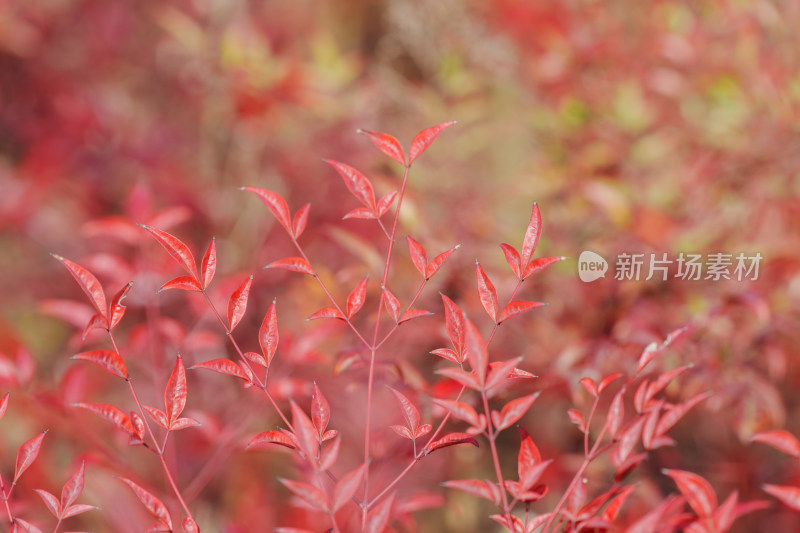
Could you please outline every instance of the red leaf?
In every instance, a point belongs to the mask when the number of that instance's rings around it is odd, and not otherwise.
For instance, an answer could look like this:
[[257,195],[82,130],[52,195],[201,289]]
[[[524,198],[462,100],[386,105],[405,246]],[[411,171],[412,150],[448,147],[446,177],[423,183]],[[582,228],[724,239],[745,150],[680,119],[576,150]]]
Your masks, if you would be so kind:
[[347,317],[351,318],[361,309],[365,302],[368,279],[368,275],[360,282],[358,286],[351,291],[347,299]]
[[599,395],[613,382],[617,379],[622,377],[622,373],[614,373],[601,380],[602,381],[598,384],[597,391]]
[[674,480],[680,491],[687,500],[692,509],[702,518],[710,517],[714,512],[717,507],[717,498],[710,484],[702,477],[692,472],[672,469],[663,469],[662,473],[668,476]]
[[494,323],[497,321],[498,307],[498,299],[496,290],[488,276],[480,265],[480,264],[476,262],[477,283],[480,299],[483,307]]
[[597,388],[595,383],[592,379],[588,377],[583,377],[579,382],[591,395],[596,397],[598,394]]
[[332,509],[334,512],[350,501],[358,489],[363,479],[367,466],[363,464],[342,477],[337,483],[334,492]]
[[477,376],[481,387],[485,384],[486,373],[488,368],[489,356],[486,347],[485,341],[473,323],[469,320],[465,320],[465,330],[467,358],[474,372]]
[[464,362],[459,360],[458,356],[455,351],[450,349],[442,348],[440,349],[436,349],[430,352],[431,354],[436,355],[457,364]]
[[409,249],[409,253],[413,263],[416,268],[426,280],[427,256],[425,250],[419,243],[409,236],[408,235],[407,240]]
[[72,359],[89,361],[98,365],[113,375],[120,377],[127,380],[129,375],[125,364],[122,358],[116,352],[108,350],[98,350],[96,351],[84,352],[72,356]]
[[463,443],[468,443],[472,444],[476,447],[479,447],[477,440],[473,437],[465,433],[461,433],[455,432],[456,433],[451,433],[428,444],[425,449],[425,455],[427,455],[438,449]]
[[456,353],[460,356],[464,353],[465,344],[464,313],[450,298],[442,294],[442,298],[445,310],[445,323],[447,332]]
[[330,405],[315,382],[313,388],[311,411],[311,418],[314,426],[317,430],[321,439],[323,436],[330,420]]
[[635,486],[626,486],[621,488],[618,494],[614,496],[610,503],[608,505],[602,513],[600,517],[612,523],[616,518],[621,508],[635,489]]
[[369,515],[364,533],[384,533],[388,524],[391,513],[391,509],[394,501],[394,493],[393,493],[377,506]]
[[489,364],[489,372],[487,378],[486,377],[485,389],[488,390],[492,389],[502,384],[506,379],[510,377],[517,364],[519,364],[522,360],[522,356],[514,359],[502,362],[497,362]]
[[573,424],[576,424],[581,432],[585,432],[586,430],[585,421],[584,417],[582,413],[576,409],[570,409],[567,411],[568,417]]
[[537,467],[543,464],[541,455],[536,445],[531,437],[524,428],[520,427],[521,442],[518,457],[518,479],[524,490],[530,488],[541,474],[541,472]]
[[42,533],[42,530],[30,523],[18,517],[13,517],[13,524],[11,529],[11,533],[19,533],[20,529],[24,529],[27,533]]
[[405,155],[402,147],[398,140],[389,134],[373,132],[361,129],[356,132],[365,135],[371,140],[374,145],[384,153],[405,167]]
[[374,213],[377,212],[377,207],[373,188],[368,178],[356,169],[343,163],[332,160],[323,160],[333,167],[342,178],[350,192],[365,206],[371,209]]
[[406,423],[412,434],[416,432],[420,422],[420,414],[418,410],[408,398],[400,392],[393,388],[388,387],[394,394],[403,412]]
[[240,189],[255,193],[264,204],[273,214],[285,230],[291,235],[293,234],[289,208],[285,200],[278,194],[272,191],[266,189],[249,186]]
[[85,268],[59,255],[51,254],[66,267],[82,289],[87,295],[97,311],[102,315],[106,316],[107,311],[105,295],[101,285],[95,276]]
[[393,203],[397,195],[398,191],[393,191],[386,195],[379,200],[378,205],[378,217],[383,216],[389,209]]
[[229,331],[232,332],[244,316],[247,306],[250,289],[253,281],[253,274],[251,274],[248,279],[239,286],[232,294],[229,300],[227,316],[228,320]]
[[121,303],[127,296],[133,285],[133,281],[131,281],[122,288],[113,298],[110,305],[108,321],[109,325],[109,329],[115,327],[120,321],[125,313],[126,307]]
[[259,434],[249,441],[245,449],[256,448],[260,448],[267,444],[274,444],[286,447],[291,449],[295,449],[295,446],[291,439],[279,431],[267,431]]
[[261,354],[254,352],[245,352],[243,355],[245,359],[253,363],[266,368],[268,365],[266,360]]
[[429,279],[435,275],[444,263],[461,245],[460,244],[440,254],[433,259],[427,266],[425,270],[425,277],[427,281]]
[[276,302],[274,300],[265,316],[259,331],[259,343],[267,363],[268,368],[276,352],[279,340],[279,334],[277,320]]
[[188,417],[182,417],[174,421],[169,427],[169,431],[177,431],[191,427],[194,427],[202,425],[197,421]]
[[522,264],[527,266],[533,255],[537,247],[542,231],[542,219],[538,204],[534,201],[531,217],[529,223],[526,229],[520,256]]
[[354,219],[373,220],[378,218],[378,215],[369,208],[365,207],[359,207],[350,211],[343,216],[342,220]]
[[384,287],[383,292],[384,301],[387,311],[393,320],[397,323],[400,317],[400,303],[398,299],[388,289]]
[[500,412],[499,419],[499,423],[496,422],[497,430],[501,430],[511,426],[524,416],[542,392],[540,391],[511,401],[505,405]]
[[399,319],[397,324],[401,324],[410,320],[417,318],[434,315],[429,311],[417,309],[408,309]]
[[72,505],[81,493],[84,487],[84,480],[85,464],[83,461],[78,469],[66,482],[62,489],[60,502],[61,506],[61,509],[65,509]]
[[692,408],[699,403],[711,396],[711,392],[707,392],[705,393],[701,393],[680,404],[670,407],[664,415],[660,419],[656,427],[656,435],[660,436],[665,434],[670,429]]
[[535,308],[546,306],[548,304],[542,302],[512,301],[503,308],[497,321],[498,325],[499,324],[511,318],[515,317]]
[[451,121],[434,126],[423,130],[416,135],[411,144],[409,151],[409,160],[408,165],[410,166],[431,144],[441,133],[445,129],[457,123],[456,121]]
[[280,260],[274,261],[264,267],[268,269],[277,268],[305,274],[314,275],[313,267],[304,259],[300,257],[289,257]]
[[624,389],[622,389],[614,396],[608,412],[608,428],[609,434],[612,438],[616,436],[624,420],[624,408],[623,397]]
[[623,464],[628,458],[641,437],[645,419],[640,416],[637,420],[623,431],[619,438],[619,443],[616,452],[616,459],[619,464]]
[[174,236],[168,233],[147,225],[139,225],[150,233],[187,273],[200,286],[198,273],[194,257],[187,245]]
[[16,460],[13,482],[15,484],[24,472],[36,459],[39,453],[42,443],[42,441],[47,432],[47,430],[26,442],[19,448]]
[[471,479],[466,480],[457,480],[447,481],[441,484],[446,487],[463,491],[478,497],[486,499],[499,506],[501,498],[501,492],[493,482]]
[[207,369],[224,375],[228,375],[240,378],[246,381],[250,381],[248,377],[237,363],[228,359],[221,358],[208,361],[197,363],[190,367],[190,369]]
[[454,380],[463,385],[469,388],[477,391],[481,391],[481,385],[476,375],[472,373],[468,373],[456,368],[445,368],[443,369],[437,370],[437,373]]
[[524,269],[522,280],[526,279],[532,275],[543,270],[553,264],[565,260],[567,257],[560,256],[558,257],[545,257],[532,260]]
[[201,292],[202,288],[198,281],[190,276],[178,276],[161,286],[157,292],[159,293],[168,290],[183,290],[197,292]]
[[155,496],[134,482],[126,478],[117,476],[117,478],[129,486],[133,491],[139,500],[156,519],[170,530],[172,530],[172,524],[170,516],[165,505]]
[[794,435],[784,430],[772,430],[758,433],[752,436],[750,442],[760,442],[768,445],[788,455],[795,457],[800,457],[800,443]]
[[478,415],[474,408],[467,404],[459,401],[439,399],[434,399],[433,402],[442,407],[451,413],[457,418],[464,421],[473,426],[480,427],[481,425]]
[[65,519],[88,511],[95,510],[99,510],[99,508],[95,506],[83,504],[75,504],[65,509],[62,513],[61,519]]
[[85,340],[88,335],[92,330],[97,329],[103,329],[108,330],[109,328],[108,321],[105,315],[97,313],[91,317],[89,321],[86,325],[82,333],[82,339]]
[[327,510],[327,500],[323,492],[319,489],[311,485],[304,483],[281,478],[279,481],[298,497],[313,507],[317,508],[324,511]]
[[132,423],[128,416],[122,411],[113,405],[103,404],[96,404],[76,403],[72,406],[86,409],[107,420],[115,424],[121,429],[129,434],[134,435],[136,432]]
[[432,430],[432,426],[429,424],[421,424],[414,435],[414,439],[418,439],[427,434]]
[[506,260],[512,271],[518,279],[521,279],[521,261],[519,253],[514,247],[503,242],[500,246],[505,256]]
[[154,407],[144,405],[143,408],[148,415],[161,427],[165,429],[169,429],[170,424],[166,414],[162,411]]
[[0,400],[0,419],[2,419],[7,409],[7,408],[9,401],[10,396],[10,392],[7,392]]
[[59,518],[61,513],[61,509],[58,499],[52,494],[45,490],[41,489],[33,489],[41,498],[45,504],[48,509],[54,517]]
[[320,319],[325,318],[339,319],[347,321],[347,319],[338,309],[331,307],[326,307],[314,313],[306,319],[309,320]]
[[792,486],[785,486],[769,484],[762,485],[762,490],[763,490],[794,510],[800,511],[800,488]]
[[191,517],[187,516],[182,521],[181,525],[184,533],[199,533],[200,530],[195,521]]
[[297,210],[294,216],[292,224],[294,239],[298,239],[302,234],[306,227],[310,210],[310,205],[311,204],[307,203]]
[[215,274],[217,265],[216,244],[216,240],[214,236],[212,239],[201,261],[201,280],[203,289],[206,289],[210,284]]
[[293,401],[291,402],[292,420],[292,426],[300,449],[306,457],[308,461],[313,463],[317,461],[319,446],[319,436],[312,422],[301,408]]
[[394,432],[400,436],[410,440],[415,440],[416,438],[409,428],[405,426],[399,425],[391,425],[390,427]]
[[167,384],[164,397],[165,401],[165,410],[170,426],[175,422],[185,408],[187,396],[187,385],[184,365],[180,354],[178,354],[176,362]]

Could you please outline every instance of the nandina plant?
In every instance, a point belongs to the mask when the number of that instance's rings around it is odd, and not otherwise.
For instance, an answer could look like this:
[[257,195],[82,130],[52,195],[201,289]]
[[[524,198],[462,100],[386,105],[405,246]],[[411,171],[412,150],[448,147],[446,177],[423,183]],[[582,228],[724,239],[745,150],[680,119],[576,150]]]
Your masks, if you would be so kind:
[[[543,457],[529,429],[518,425],[534,407],[542,392],[523,357],[506,358],[494,353],[492,343],[507,320],[530,320],[544,303],[520,298],[526,280],[565,257],[535,257],[543,228],[540,208],[535,202],[519,249],[506,243],[499,245],[510,269],[513,289],[502,300],[489,274],[478,261],[475,266],[476,292],[489,324],[482,332],[477,315],[470,318],[455,299],[441,293],[442,309],[426,310],[416,306],[431,281],[460,247],[456,244],[430,259],[423,245],[409,235],[405,240],[417,288],[405,298],[399,290],[410,283],[392,277],[400,236],[400,216],[413,164],[454,121],[422,130],[407,150],[390,134],[358,131],[400,166],[397,189],[379,198],[368,176],[343,162],[325,159],[360,205],[344,214],[344,219],[361,219],[378,226],[383,260],[379,279],[371,279],[366,271],[355,287],[335,287],[311,257],[302,241],[312,207],[306,204],[293,211],[280,194],[254,185],[242,188],[262,201],[284,231],[296,254],[276,258],[264,267],[311,277],[329,302],[307,318],[342,324],[347,334],[336,338],[345,346],[334,370],[340,373],[358,367],[356,392],[363,403],[363,424],[343,423],[354,415],[333,410],[327,398],[342,391],[328,388],[330,368],[312,367],[314,378],[290,381],[289,394],[276,394],[274,369],[283,349],[277,300],[261,311],[248,308],[255,277],[247,274],[227,298],[227,309],[220,310],[212,291],[217,267],[217,241],[212,237],[198,266],[190,245],[154,225],[141,225],[184,272],[163,284],[159,291],[185,291],[210,310],[233,355],[185,364],[191,353],[172,353],[171,370],[158,384],[163,390],[163,408],[142,400],[140,378],[128,369],[129,358],[113,333],[124,317],[132,282],[122,286],[109,301],[99,279],[81,265],[55,254],[85,293],[94,311],[82,333],[84,339],[95,330],[105,331],[105,346],[75,354],[72,359],[93,363],[118,380],[135,408],[126,411],[110,403],[77,403],[73,405],[106,419],[127,435],[130,445],[144,447],[163,473],[164,483],[120,471],[119,482],[128,486],[155,520],[148,531],[175,531],[179,520],[172,513],[179,507],[181,531],[213,529],[197,517],[206,513],[193,505],[174,468],[182,450],[169,447],[176,433],[199,431],[200,420],[183,414],[190,399],[187,370],[211,371],[237,379],[248,399],[255,394],[272,413],[258,411],[265,427],[273,419],[280,425],[249,436],[240,451],[250,454],[291,450],[296,466],[293,477],[278,479],[285,489],[278,495],[301,512],[282,514],[288,520],[277,531],[380,531],[414,528],[411,512],[445,504],[440,492],[413,493],[403,481],[433,454],[454,453],[443,448],[467,444],[485,449],[492,479],[481,479],[481,472],[440,480],[445,490],[463,491],[496,507],[489,518],[511,532],[605,531],[624,526],[632,533],[659,531],[725,532],[742,515],[764,508],[765,501],[740,502],[734,490],[720,504],[710,483],[695,473],[675,468],[663,469],[663,475],[673,481],[681,495],[667,497],[634,518],[622,511],[637,487],[626,479],[656,450],[676,444],[667,433],[692,409],[710,396],[708,391],[674,402],[665,390],[692,365],[648,373],[652,362],[687,331],[679,328],[662,341],[645,347],[634,369],[612,373],[601,380],[580,379],[588,403],[565,412],[581,441],[583,461],[565,477],[549,474],[556,457]],[[412,338],[429,330],[414,325],[439,319],[449,345],[430,351],[446,363],[437,370],[443,394],[416,385],[402,374],[381,372],[395,337]],[[21,446],[11,484],[0,482],[7,518],[15,530],[40,531],[11,510],[16,481],[37,457],[45,432]],[[36,491],[61,527],[61,521],[95,507],[74,503],[83,488],[84,464],[65,484],[60,500],[45,490]],[[760,433],[754,438],[797,458],[800,446],[790,434],[781,431]],[[764,489],[788,505],[800,508],[797,488],[768,484]],[[255,338],[240,338],[237,328],[249,313],[264,314]],[[519,435],[518,454],[508,456],[498,442],[508,432]],[[608,472],[588,486],[590,466],[604,460]],[[394,412],[377,398],[394,397]],[[0,418],[5,413],[9,395],[0,402]],[[387,432],[397,441],[387,446]],[[248,351],[247,345],[259,346],[261,351]],[[392,461],[392,453],[406,461]],[[285,371],[277,378],[287,383]]]

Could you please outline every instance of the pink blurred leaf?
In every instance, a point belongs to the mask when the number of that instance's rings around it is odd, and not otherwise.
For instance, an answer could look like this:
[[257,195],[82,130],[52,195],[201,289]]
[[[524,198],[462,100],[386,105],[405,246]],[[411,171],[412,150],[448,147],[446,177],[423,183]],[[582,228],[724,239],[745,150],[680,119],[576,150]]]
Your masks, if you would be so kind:
[[195,521],[191,517],[187,516],[181,522],[182,529],[184,533],[199,533],[200,530]]
[[486,375],[488,368],[489,356],[484,339],[474,324],[469,320],[465,320],[465,333],[467,358],[482,387],[485,383]]
[[409,158],[408,165],[410,166],[431,144],[445,129],[457,123],[456,121],[451,121],[427,128],[421,131],[414,137],[409,150]]
[[319,436],[313,424],[309,418],[301,408],[293,401],[291,402],[292,420],[292,426],[300,449],[306,457],[307,460],[313,464],[317,459],[319,448]]
[[442,485],[446,487],[463,491],[478,497],[486,499],[492,502],[496,505],[500,505],[501,496],[501,492],[493,482],[473,479],[467,479],[465,480],[459,480],[445,481]]
[[624,406],[623,397],[624,389],[618,392],[614,397],[609,408],[608,415],[608,422],[607,420],[609,434],[612,438],[616,436],[624,420]]
[[662,473],[673,479],[681,493],[687,500],[692,509],[702,518],[709,517],[713,514],[717,507],[717,498],[710,484],[703,478],[695,473],[681,470],[669,469],[663,469]]
[[433,402],[450,412],[455,417],[466,422],[472,426],[478,427],[482,426],[477,413],[473,407],[465,403],[456,400],[434,399]]
[[279,481],[298,497],[313,507],[314,507],[323,511],[327,510],[327,499],[321,490],[311,485],[304,483],[281,478]]
[[365,533],[384,533],[389,521],[391,515],[391,511],[395,496],[393,492],[391,495],[382,502],[369,514],[364,532]]
[[172,522],[168,510],[161,500],[131,480],[124,477],[116,477],[121,481],[129,486],[142,504],[145,506],[148,511],[153,516],[170,530],[172,530]]
[[7,409],[7,408],[9,401],[10,396],[10,392],[7,392],[0,400],[0,419],[2,419]]
[[750,438],[750,442],[760,442],[768,445],[788,455],[795,457],[800,457],[800,443],[796,437],[787,431],[783,430],[774,430],[757,433]]
[[770,484],[761,485],[763,490],[794,510],[800,511],[800,488],[792,486],[785,486]]
[[362,465],[344,475],[337,483],[334,491],[332,508],[335,512],[352,499],[362,482],[366,468],[367,467],[363,464]]

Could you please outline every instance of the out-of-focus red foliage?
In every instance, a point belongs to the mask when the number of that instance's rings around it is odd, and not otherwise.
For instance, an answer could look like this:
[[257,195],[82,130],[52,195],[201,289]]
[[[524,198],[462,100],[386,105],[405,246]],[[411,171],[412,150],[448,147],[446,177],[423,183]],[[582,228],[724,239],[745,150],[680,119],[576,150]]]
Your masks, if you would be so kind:
[[[87,486],[77,501],[103,508],[68,520],[69,528],[139,532],[152,522],[131,489],[111,476],[122,475],[162,498],[177,519],[179,508],[152,453],[75,403],[118,405],[126,417],[135,407],[119,378],[69,356],[109,348],[101,329],[82,334],[94,310],[50,252],[71,258],[97,275],[109,300],[133,279],[125,316],[115,330],[144,404],[160,408],[177,351],[190,365],[235,354],[201,296],[156,290],[177,274],[174,261],[136,223],[179,234],[199,260],[215,235],[220,267],[209,294],[219,310],[254,272],[247,309],[234,333],[245,352],[257,352],[262,315],[276,297],[280,310],[280,353],[270,371],[270,392],[287,413],[289,398],[308,409],[315,379],[331,404],[332,426],[351,436],[363,432],[365,367],[357,343],[336,321],[303,321],[330,302],[311,279],[261,266],[297,254],[282,230],[243,186],[267,188],[284,196],[293,212],[311,202],[303,247],[341,303],[369,272],[372,286],[381,278],[384,236],[374,222],[340,219],[359,205],[322,157],[346,162],[370,176],[378,200],[399,187],[399,167],[353,130],[390,131],[407,144],[421,124],[460,122],[415,164],[401,214],[391,292],[404,303],[414,295],[419,276],[401,238],[409,233],[427,249],[429,259],[462,243],[415,304],[439,315],[411,323],[382,349],[374,408],[392,424],[402,423],[394,395],[381,385],[400,383],[428,421],[444,411],[418,397],[453,399],[460,389],[434,372],[445,363],[427,352],[448,344],[439,290],[459,304],[486,335],[492,329],[474,278],[476,256],[504,302],[517,282],[498,243],[519,244],[533,200],[542,208],[545,228],[537,256],[569,256],[523,285],[524,298],[550,304],[502,325],[492,343],[493,361],[519,357],[540,379],[513,392],[542,394],[522,423],[551,464],[544,479],[551,490],[530,508],[551,511],[583,459],[583,436],[565,414],[570,407],[585,413],[593,401],[578,381],[623,372],[632,377],[642,348],[686,324],[690,333],[653,362],[653,373],[694,365],[663,392],[674,404],[713,391],[669,432],[678,445],[658,449],[625,480],[638,482],[617,518],[628,525],[654,509],[674,518],[679,508],[658,503],[681,488],[681,471],[692,471],[709,481],[721,503],[735,489],[741,502],[770,498],[761,486],[800,486],[796,462],[767,448],[780,428],[798,436],[800,287],[800,141],[797,134],[800,105],[800,6],[776,0],[658,2],[388,0],[384,2],[136,1],[60,0],[51,2],[6,1],[0,5],[0,290],[0,394],[12,391],[0,438],[0,474],[12,478],[17,448],[48,428],[40,453],[14,490],[14,513],[45,527],[56,521],[32,489],[57,492],[85,461]],[[243,393],[235,379],[187,369],[189,396],[185,416],[203,424],[170,437],[164,455],[189,506],[205,531],[264,531],[280,525],[317,526],[276,479],[298,477],[281,451],[239,453],[252,435],[283,424],[258,394]],[[444,480],[494,477],[487,446],[477,450],[450,448],[433,455],[399,484],[393,528],[426,531],[487,529],[494,506],[437,484]],[[577,279],[577,256],[591,249],[610,259],[621,253],[762,253],[758,281],[616,281],[612,273],[591,284]],[[391,481],[411,456],[407,441],[382,427],[373,437],[375,486]],[[791,530],[797,515],[775,502],[772,510],[741,517],[733,531]],[[587,469],[586,502],[604,491],[615,466],[601,458]],[[507,474],[513,473],[521,441],[503,434],[497,443]],[[340,460],[355,467],[363,457],[362,442],[342,440]]]

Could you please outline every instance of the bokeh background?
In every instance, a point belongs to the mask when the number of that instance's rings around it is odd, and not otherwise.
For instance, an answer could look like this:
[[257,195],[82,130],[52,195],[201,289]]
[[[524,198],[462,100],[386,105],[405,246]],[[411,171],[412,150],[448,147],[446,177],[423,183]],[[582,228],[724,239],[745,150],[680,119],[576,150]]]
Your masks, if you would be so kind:
[[[336,326],[306,324],[302,319],[324,304],[324,294],[302,277],[258,269],[292,252],[288,241],[260,203],[237,188],[248,184],[279,191],[293,208],[312,203],[306,247],[341,298],[367,273],[379,280],[384,242],[371,223],[339,219],[356,204],[322,158],[342,160],[368,173],[380,194],[398,188],[399,168],[354,131],[359,128],[391,133],[407,144],[418,130],[437,123],[458,120],[413,167],[400,235],[411,234],[433,254],[463,244],[419,303],[441,314],[440,290],[459,302],[484,329],[472,266],[478,257],[506,299],[514,285],[498,243],[520,244],[534,199],[542,209],[545,230],[539,254],[571,257],[525,284],[522,298],[549,302],[549,307],[503,326],[494,346],[496,357],[523,355],[545,393],[523,422],[547,456],[559,456],[551,477],[556,485],[575,465],[581,437],[564,415],[571,404],[588,405],[577,379],[633,369],[642,347],[684,324],[693,327],[687,340],[663,356],[663,369],[691,361],[696,367],[668,391],[676,400],[709,389],[715,394],[672,431],[679,446],[657,452],[639,471],[639,489],[626,510],[632,520],[674,487],[657,473],[663,467],[692,469],[711,480],[721,498],[737,488],[745,499],[763,498],[761,483],[799,484],[797,462],[746,441],[754,432],[781,427],[800,434],[798,341],[800,336],[800,4],[776,0],[622,1],[420,0],[354,1],[156,0],[14,0],[0,3],[0,392],[12,391],[12,403],[0,426],[0,462],[4,476],[12,470],[17,445],[49,426],[43,454],[17,489],[46,488],[55,493],[82,458],[89,462],[84,499],[105,509],[74,521],[96,531],[138,531],[147,524],[144,510],[110,475],[135,471],[160,491],[164,482],[149,453],[126,445],[110,426],[70,407],[73,402],[128,403],[117,383],[67,359],[86,346],[102,346],[102,335],[79,339],[87,308],[64,303],[83,296],[49,252],[60,253],[95,271],[111,294],[133,278],[136,283],[121,335],[146,397],[157,404],[177,348],[193,363],[230,350],[198,298],[154,291],[176,271],[169,258],[131,222],[149,223],[180,235],[200,255],[213,234],[218,238],[220,270],[214,297],[222,304],[247,273],[256,271],[251,311],[239,331],[244,344],[256,348],[255,331],[271,299],[280,300],[283,357],[275,382],[283,397],[307,398],[311,377],[325,381],[334,411],[333,426],[357,428],[363,422],[359,368],[340,368],[355,344]],[[176,437],[171,461],[209,531],[263,531],[298,518],[275,477],[295,474],[281,453],[238,454],[244,437],[276,426],[275,414],[218,375],[190,380],[190,407],[206,417],[199,437]],[[611,258],[620,253],[762,253],[758,281],[615,281],[611,275],[590,285],[578,281],[575,257],[586,248]],[[409,531],[487,531],[490,508],[437,486],[442,479],[492,475],[484,449],[438,458],[411,482],[431,492],[406,504],[435,508],[407,517]],[[441,320],[431,320],[398,337],[386,356],[383,381],[404,379],[420,392],[441,389],[429,350],[445,344]],[[790,531],[799,519],[778,504],[743,521],[739,531]],[[398,295],[412,296],[417,281],[403,246],[392,273]],[[31,495],[19,513],[46,525],[45,508]],[[600,490],[610,467],[599,464],[588,487]],[[503,443],[512,472],[518,439],[511,434]],[[375,442],[389,453],[397,443],[389,432]],[[389,398],[385,416],[399,415]]]

